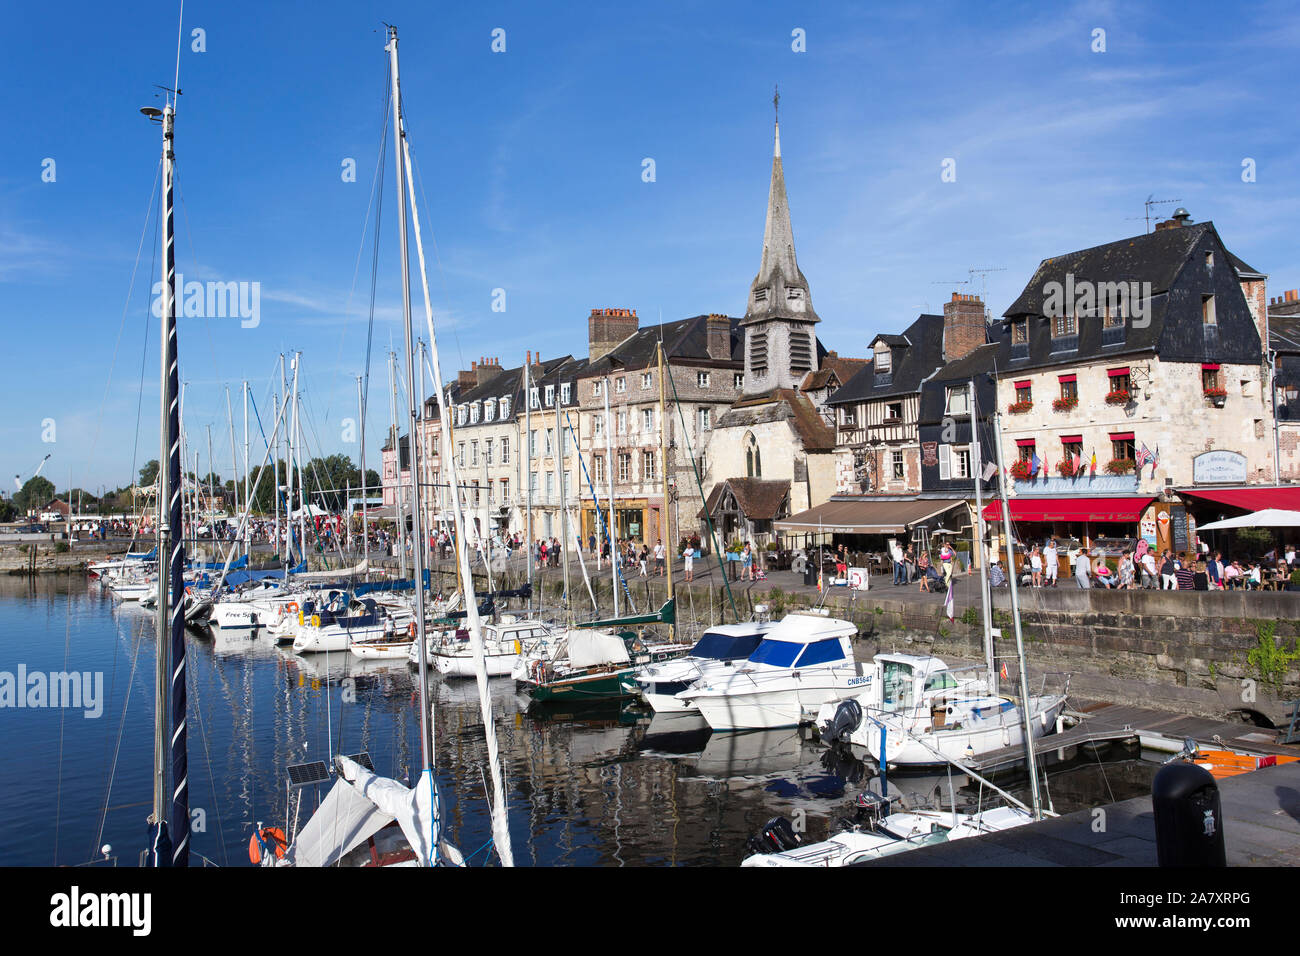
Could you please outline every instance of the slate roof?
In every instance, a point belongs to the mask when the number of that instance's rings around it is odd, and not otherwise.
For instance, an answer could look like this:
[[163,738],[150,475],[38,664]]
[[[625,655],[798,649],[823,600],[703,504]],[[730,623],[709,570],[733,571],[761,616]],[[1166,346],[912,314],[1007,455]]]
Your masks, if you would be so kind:
[[[1164,361],[1219,361],[1246,364],[1260,360],[1259,333],[1241,291],[1238,270],[1211,221],[1156,231],[1045,259],[1012,305],[1003,314],[1007,321],[990,328],[990,338],[1009,347],[998,363],[1001,372],[1067,365],[1154,352]],[[1069,274],[1077,290],[1081,283],[1150,283],[1150,297],[1141,324],[1129,318],[1115,342],[1106,342],[1100,314],[1079,316],[1075,341],[1053,340],[1053,322],[1045,316],[1049,283],[1067,284]],[[1028,320],[1028,343],[1011,350],[1003,335],[1009,321]],[[1215,296],[1217,325],[1206,327],[1201,318],[1201,297],[1206,293]],[[1206,269],[1201,254],[1218,251],[1233,269]]]
[[1300,314],[1294,315],[1277,315],[1270,312],[1269,317],[1270,349],[1282,353],[1300,353]]
[[750,520],[772,520],[779,516],[783,504],[787,504],[791,484],[790,480],[769,480],[753,478],[729,478],[715,485],[708,495],[705,505],[696,516],[701,518],[706,514],[715,515],[724,490],[729,487],[741,512]]
[[786,420],[800,440],[806,452],[830,451],[835,445],[834,431],[825,421],[808,398],[800,392],[790,389],[775,389],[768,392],[739,400],[718,418],[715,428],[743,427]]
[[662,333],[666,361],[687,360],[697,364],[735,365],[744,368],[743,335],[739,330],[740,319],[728,317],[731,338],[729,359],[721,361],[710,359],[707,347],[707,315],[701,315],[670,322],[642,327],[602,357],[586,365],[582,374],[602,374],[619,369],[640,369],[652,366],[656,360],[656,347]]
[[915,393],[919,390],[921,382],[943,364],[943,336],[944,320],[942,315],[922,314],[900,336],[876,336],[889,342],[894,347],[891,358],[891,373],[887,376],[877,376],[874,361],[869,361],[826,401],[830,405],[850,404],[898,395]]

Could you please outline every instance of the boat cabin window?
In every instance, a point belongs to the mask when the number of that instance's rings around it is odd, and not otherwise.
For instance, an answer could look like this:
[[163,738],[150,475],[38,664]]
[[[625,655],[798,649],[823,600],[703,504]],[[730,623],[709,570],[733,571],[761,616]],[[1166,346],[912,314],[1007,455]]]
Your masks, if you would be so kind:
[[883,708],[888,711],[902,711],[910,709],[913,705],[913,677],[911,664],[893,661],[884,661],[883,666],[882,682],[883,694]]
[[834,661],[842,661],[845,657],[839,638],[831,638],[809,644],[799,658],[797,666],[802,667]]
[[759,645],[761,639],[761,635],[728,635],[706,631],[691,651],[692,657],[719,660],[736,660],[750,657]]
[[924,687],[924,691],[940,690],[956,688],[958,686],[955,678],[950,672],[944,671],[927,677]]
[[748,660],[753,663],[759,663],[782,667],[790,667],[805,645],[783,641],[764,639]]

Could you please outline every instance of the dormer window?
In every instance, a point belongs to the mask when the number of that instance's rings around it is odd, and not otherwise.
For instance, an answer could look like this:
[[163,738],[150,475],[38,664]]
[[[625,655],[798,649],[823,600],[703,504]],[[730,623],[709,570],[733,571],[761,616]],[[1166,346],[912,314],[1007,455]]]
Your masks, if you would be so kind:
[[1016,320],[1011,322],[1011,340],[1012,344],[1024,344],[1028,342],[1028,338],[1027,319]]
[[548,408],[554,406],[554,398],[555,388],[552,384],[545,386],[545,404]]
[[530,390],[529,402],[532,409],[540,409],[539,389],[533,386]]
[[500,416],[503,420],[508,417],[510,412],[510,400],[508,397],[504,397],[499,400],[500,412]]
[[878,343],[876,347],[874,355],[875,363],[875,372],[885,374],[890,373],[892,366],[892,354],[890,348],[883,343]]
[[483,417],[485,422],[490,422],[495,419],[496,407],[496,402],[492,400],[486,400],[483,404]]
[[560,401],[562,405],[566,405],[570,403],[570,386],[567,382],[560,385]]
[[470,406],[470,423],[474,424],[478,423],[480,414],[480,406],[477,401]]

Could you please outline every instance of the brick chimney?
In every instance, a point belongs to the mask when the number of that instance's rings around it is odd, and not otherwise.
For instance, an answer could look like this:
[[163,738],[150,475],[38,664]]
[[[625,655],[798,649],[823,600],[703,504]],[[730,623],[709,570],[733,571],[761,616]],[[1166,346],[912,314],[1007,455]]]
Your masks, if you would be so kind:
[[613,348],[638,330],[638,319],[635,310],[627,309],[607,308],[609,309],[592,309],[589,318],[589,361],[593,362],[610,352]]
[[498,357],[485,357],[480,359],[476,369],[476,374],[475,385],[482,385],[493,377],[499,374],[502,370]]
[[458,372],[457,383],[461,389],[466,389],[475,387],[478,383],[477,378],[477,363],[472,361],[470,370],[462,370]]
[[944,304],[943,360],[949,362],[962,358],[986,342],[986,328],[983,302],[978,296],[953,293],[950,302]]
[[721,361],[729,361],[732,355],[731,338],[731,321],[728,316],[721,314],[711,314],[706,317],[707,353],[710,359]]

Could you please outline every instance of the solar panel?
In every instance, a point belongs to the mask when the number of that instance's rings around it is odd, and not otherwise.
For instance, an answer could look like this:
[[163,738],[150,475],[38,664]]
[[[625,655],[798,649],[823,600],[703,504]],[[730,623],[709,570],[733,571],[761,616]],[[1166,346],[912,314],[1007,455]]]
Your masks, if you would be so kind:
[[360,752],[359,754],[347,755],[348,759],[352,760],[367,770],[373,773],[375,770],[368,752]]
[[290,786],[295,789],[323,782],[331,779],[326,763],[318,760],[302,764],[290,765],[287,769]]

